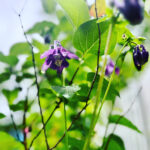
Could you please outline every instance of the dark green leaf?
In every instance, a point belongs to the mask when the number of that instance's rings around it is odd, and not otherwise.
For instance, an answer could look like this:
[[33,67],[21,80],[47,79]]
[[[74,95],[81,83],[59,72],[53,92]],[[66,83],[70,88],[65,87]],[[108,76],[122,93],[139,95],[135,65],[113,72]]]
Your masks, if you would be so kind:
[[12,55],[7,56],[3,55],[0,51],[0,61],[4,63],[6,63],[11,66],[15,66],[18,62],[19,61],[17,57],[15,56],[10,56]]
[[10,54],[16,56],[25,54],[30,55],[31,53],[31,48],[28,43],[18,43],[16,44],[15,44],[11,47],[10,52]]
[[[92,53],[97,54],[99,42],[99,38],[98,25],[97,26],[96,20],[91,20],[81,25],[77,30],[74,35],[73,41],[74,47],[78,50],[79,50],[83,52],[88,52]],[[100,23],[101,37],[101,47],[100,54],[103,55],[104,53],[105,48],[108,34],[108,29],[110,22],[110,20],[106,20],[108,21],[104,21]],[[114,26],[113,29],[111,36],[111,40],[112,39],[109,44],[109,49],[108,53],[110,54],[114,49],[117,41],[117,33]]]
[[0,119],[2,119],[6,117],[3,113],[0,113]]
[[16,77],[16,81],[19,82],[20,82],[24,79],[31,79],[35,77],[33,74],[27,73],[23,73],[23,75],[19,76]]
[[104,142],[102,148],[99,149],[101,150],[105,150],[105,149],[107,146],[107,150],[125,150],[125,147],[122,139],[118,136],[114,134],[109,135],[105,140],[104,138]]
[[11,75],[9,72],[3,72],[5,73],[1,73],[0,76],[0,83],[1,83],[9,79]]
[[16,104],[9,105],[10,109],[15,112],[15,111],[19,111],[24,109],[24,107],[25,101],[20,101]]
[[112,123],[117,123],[117,124],[125,126],[138,132],[141,133],[141,132],[131,121],[124,117],[119,115],[111,115],[109,118],[109,122]]

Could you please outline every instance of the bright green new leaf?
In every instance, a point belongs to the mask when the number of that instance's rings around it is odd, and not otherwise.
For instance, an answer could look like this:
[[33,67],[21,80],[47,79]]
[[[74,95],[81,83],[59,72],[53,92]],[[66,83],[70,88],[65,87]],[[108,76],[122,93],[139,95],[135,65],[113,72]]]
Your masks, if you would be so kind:
[[[98,26],[96,22],[96,20],[91,20],[81,25],[77,30],[74,35],[73,41],[74,47],[78,50],[79,50],[84,53],[87,52],[88,52],[92,53],[97,54],[99,43],[99,37]],[[108,28],[110,24],[110,20],[107,20],[100,23],[99,22],[101,34],[101,45],[100,54],[103,55],[104,53],[105,48],[108,34]],[[117,39],[117,33],[115,29],[115,27],[113,27],[113,30],[111,36],[111,40],[109,44],[108,53],[109,54],[113,51],[116,45]]]
[[131,121],[124,117],[119,115],[111,115],[109,118],[109,122],[112,123],[117,123],[117,124],[125,126],[138,132],[138,133],[142,133]]
[[66,14],[68,19],[75,28],[79,27],[83,22],[84,24],[84,22],[89,20],[89,14],[88,7],[85,2],[84,0],[56,0],[64,10]]
[[14,138],[7,133],[4,132],[0,132],[0,140],[1,138],[0,143],[0,149],[3,150],[24,150],[24,147],[22,143],[21,145],[21,142],[15,140],[15,138]]
[[0,113],[0,119],[2,119],[6,117],[3,113]]
[[28,43],[24,42],[26,43],[19,43],[15,44],[11,47],[10,52],[11,55],[15,55],[16,56],[25,54],[30,55],[31,53],[31,48]]
[[3,55],[0,51],[0,61],[7,64],[11,66],[15,66],[18,62],[19,61],[17,57],[15,56],[10,56],[12,55],[7,56]]

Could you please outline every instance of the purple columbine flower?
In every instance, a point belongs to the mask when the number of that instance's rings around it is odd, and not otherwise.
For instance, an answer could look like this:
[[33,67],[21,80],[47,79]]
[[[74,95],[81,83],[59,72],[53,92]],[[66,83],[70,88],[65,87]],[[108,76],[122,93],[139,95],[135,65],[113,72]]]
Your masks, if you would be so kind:
[[142,7],[139,2],[139,0],[124,0],[123,3],[119,3],[118,0],[113,0],[113,1],[115,5],[120,11],[129,22],[134,25],[137,24],[141,23],[144,17],[143,12],[144,12]]
[[118,67],[115,67],[115,64],[110,58],[109,60],[106,67],[105,74],[107,77],[108,75],[109,77],[110,73],[111,75],[114,69],[114,66],[115,68],[115,72],[118,76],[120,73],[120,69]]
[[133,54],[133,58],[135,66],[140,72],[141,69],[143,64],[144,65],[147,61],[148,63],[149,54],[146,50],[144,46],[142,45],[137,45],[134,49]]
[[54,41],[54,45],[51,45],[51,49],[43,53],[40,58],[42,59],[46,57],[46,59],[42,67],[42,71],[44,72],[49,68],[54,69],[52,70],[57,70],[57,73],[61,74],[64,68],[65,68],[69,66],[69,63],[65,60],[68,59],[79,59],[77,58],[79,57],[74,54],[70,52],[61,46],[60,42],[58,41]]

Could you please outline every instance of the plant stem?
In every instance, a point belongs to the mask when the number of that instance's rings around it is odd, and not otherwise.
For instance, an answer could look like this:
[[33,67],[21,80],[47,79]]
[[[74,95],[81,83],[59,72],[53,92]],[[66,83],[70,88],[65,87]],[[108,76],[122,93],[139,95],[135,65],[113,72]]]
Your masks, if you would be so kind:
[[104,58],[102,70],[100,79],[99,79],[97,91],[96,96],[96,100],[95,104],[92,118],[89,132],[84,145],[83,150],[87,150],[89,149],[90,141],[91,143],[91,138],[93,131],[95,127],[95,122],[97,114],[97,107],[98,109],[100,99],[101,91],[103,85],[103,81],[105,73],[105,69],[107,62],[107,57],[106,57],[108,53],[109,44],[111,36],[112,30],[112,24],[110,24],[109,27],[107,41],[105,49],[105,55],[104,53],[105,58]]

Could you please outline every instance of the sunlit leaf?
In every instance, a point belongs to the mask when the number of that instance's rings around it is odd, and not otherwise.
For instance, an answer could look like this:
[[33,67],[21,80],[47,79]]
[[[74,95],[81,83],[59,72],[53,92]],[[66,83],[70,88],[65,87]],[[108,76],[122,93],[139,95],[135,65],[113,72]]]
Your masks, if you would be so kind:
[[117,124],[125,126],[140,133],[142,132],[129,120],[123,116],[117,115],[111,115],[109,118],[109,122],[112,123],[117,123]]
[[85,0],[57,0],[57,1],[64,10],[67,15],[67,17],[73,26],[77,28],[79,25],[88,20],[89,20],[89,13],[88,8],[85,2],[83,1]]
[[24,150],[24,148],[23,144],[20,143],[22,142],[17,141],[11,136],[7,133],[3,132],[0,132],[0,140],[1,138],[0,143],[1,147],[0,145],[1,150],[11,150],[9,149],[14,150]]
[[[99,41],[98,24],[97,26],[96,20],[91,20],[81,25],[77,30],[74,35],[73,41],[74,47],[78,50],[79,50],[84,53],[87,52],[94,53],[92,54],[97,54],[98,49]],[[108,29],[110,22],[110,20],[108,20],[100,23],[101,39],[101,47],[100,54],[103,55],[104,53],[105,48],[108,34]],[[111,36],[111,40],[109,44],[109,49],[108,53],[110,54],[114,49],[117,41],[117,33],[114,26]]]

